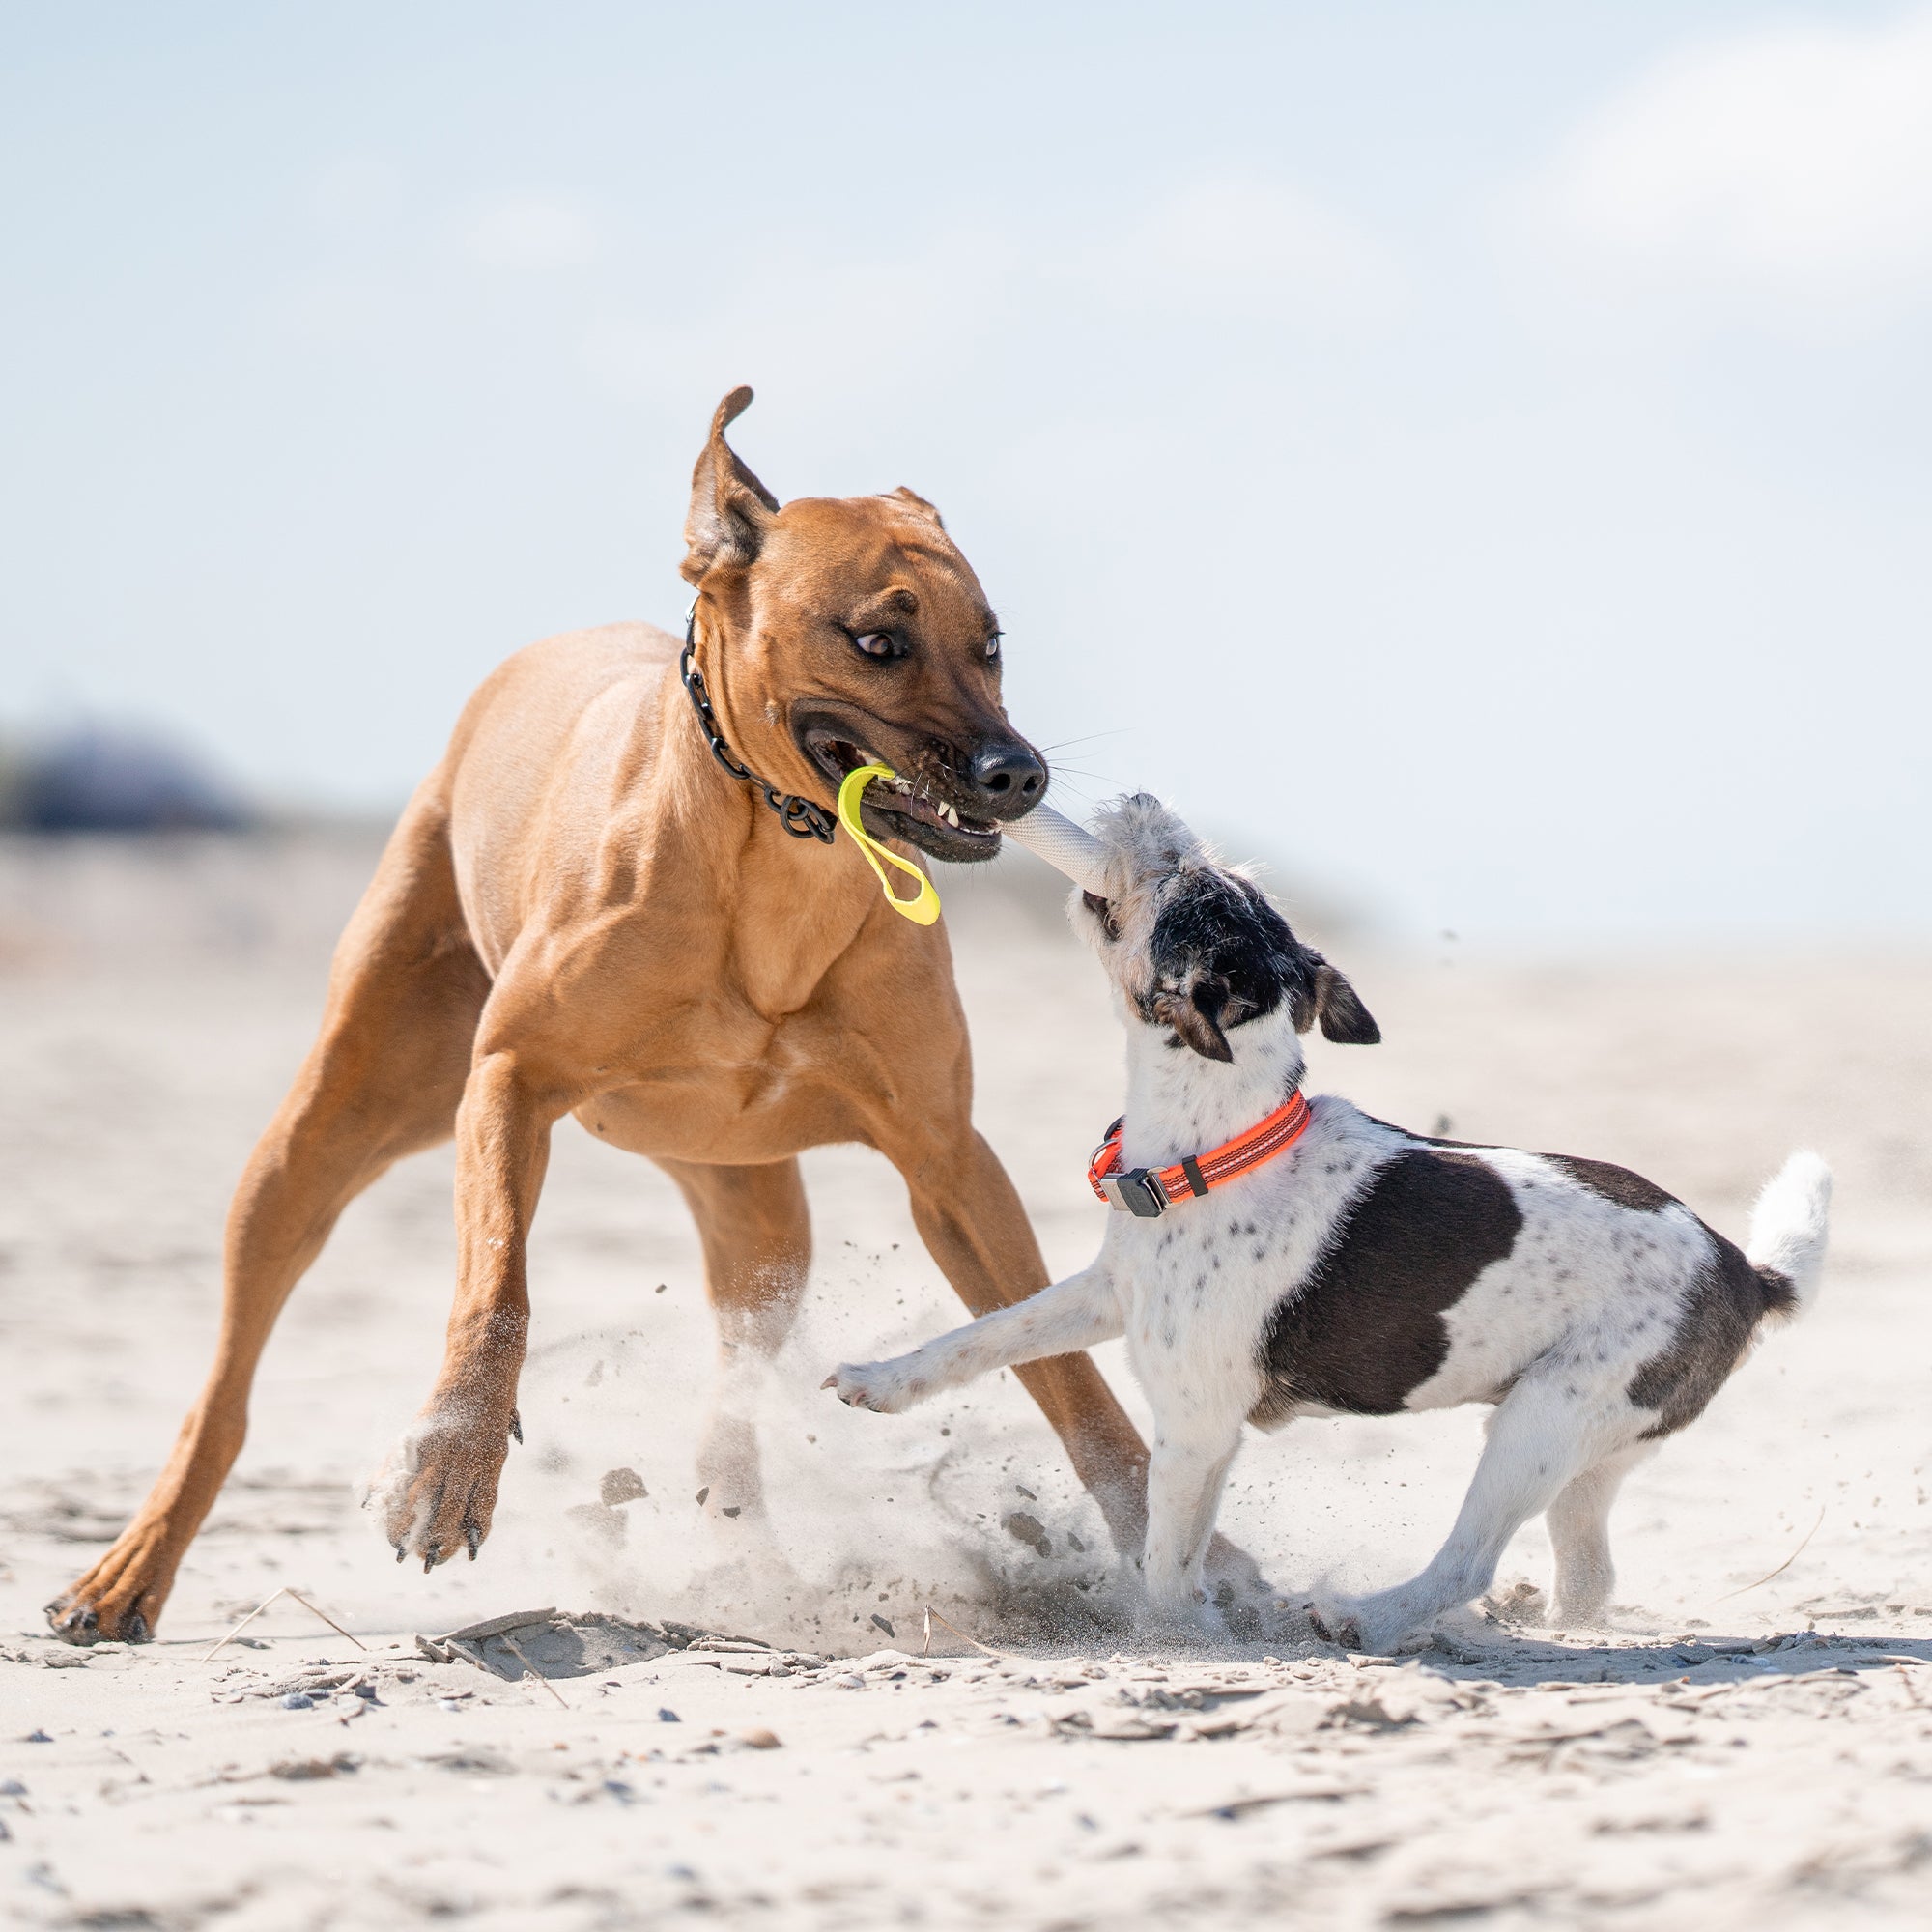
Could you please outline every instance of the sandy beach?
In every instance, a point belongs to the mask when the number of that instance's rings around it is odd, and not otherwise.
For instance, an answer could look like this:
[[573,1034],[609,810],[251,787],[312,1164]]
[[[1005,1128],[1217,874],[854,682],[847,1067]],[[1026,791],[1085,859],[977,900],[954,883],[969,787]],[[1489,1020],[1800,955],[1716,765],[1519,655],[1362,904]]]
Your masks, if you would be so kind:
[[[1420,1129],[1585,1154],[1636,1167],[1736,1237],[1754,1190],[1794,1146],[1816,1146],[1837,1174],[1833,1252],[1816,1316],[1761,1347],[1699,1423],[1632,1478],[1612,1525],[1621,1573],[1610,1629],[1559,1632],[1540,1622],[1548,1550],[1539,1526],[1512,1547],[1492,1604],[1449,1619],[1416,1655],[1358,1658],[1314,1641],[1293,1607],[1314,1582],[1382,1583],[1412,1572],[1442,1538],[1473,1465],[1482,1414],[1303,1423],[1243,1449],[1223,1520],[1275,1580],[1286,1607],[1249,1641],[1177,1654],[1135,1638],[1099,1523],[1010,1376],[899,1418],[847,1412],[816,1387],[831,1362],[891,1350],[957,1321],[885,1163],[857,1149],[808,1155],[817,1249],[810,1309],[762,1398],[771,1529],[705,1520],[691,1468],[713,1359],[695,1236],[658,1172],[560,1126],[532,1249],[533,1348],[496,1529],[476,1565],[399,1570],[360,1502],[362,1487],[431,1384],[447,1307],[453,1246],[446,1151],[401,1167],[354,1207],[284,1317],[258,1384],[249,1444],[150,1646],[70,1650],[46,1637],[39,1608],[111,1539],[147,1487],[207,1363],[227,1191],[312,1032],[328,948],[374,858],[369,838],[295,834],[253,840],[0,844],[0,1918],[44,1927],[620,1926],[703,1918],[744,1925],[1180,1925],[1746,1927],[1923,1923],[1932,1898],[1932,1546],[1926,1502],[1927,1255],[1932,1249],[1932,958],[1909,952],[1632,953],[1555,962],[1480,956],[1451,938],[1415,951],[1310,923],[1381,1021],[1381,1048],[1313,1047],[1311,1082]],[[1099,1232],[1083,1162],[1118,1104],[1121,1048],[1096,972],[1061,924],[1051,886],[1017,857],[1004,880],[943,879],[978,1053],[979,1121],[1013,1174],[1057,1273],[1088,1260]],[[240,1616],[286,1586],[327,1610],[359,1644],[282,1598],[216,1657],[203,1656]],[[498,1636],[419,1642],[504,1617],[535,1673]],[[1141,1414],[1117,1344],[1098,1358]]]

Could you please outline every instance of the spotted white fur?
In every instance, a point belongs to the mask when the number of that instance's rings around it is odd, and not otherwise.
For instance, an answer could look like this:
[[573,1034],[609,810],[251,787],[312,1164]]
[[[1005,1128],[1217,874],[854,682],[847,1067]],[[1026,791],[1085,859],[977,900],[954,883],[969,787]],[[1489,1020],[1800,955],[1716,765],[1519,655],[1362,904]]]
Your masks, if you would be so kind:
[[[1447,1543],[1420,1575],[1389,1590],[1314,1607],[1317,1618],[1361,1648],[1384,1649],[1489,1587],[1504,1546],[1527,1519],[1546,1512],[1556,1556],[1555,1615],[1581,1624],[1601,1616],[1613,1580],[1605,1520],[1623,1475],[1710,1399],[1766,1312],[1799,1313],[1812,1296],[1822,1260],[1830,1178],[1814,1155],[1796,1155],[1761,1197],[1747,1261],[1684,1207],[1630,1175],[1505,1148],[1447,1148],[1370,1119],[1344,1098],[1318,1096],[1304,1136],[1274,1160],[1149,1221],[1109,1211],[1099,1256],[1082,1272],[890,1362],[840,1366],[827,1381],[851,1406],[895,1412],[988,1372],[1122,1336],[1154,1415],[1144,1577],[1154,1621],[1170,1627],[1215,1624],[1202,1565],[1244,1419],[1270,1425],[1334,1408],[1293,1393],[1294,1354],[1270,1353],[1275,1329],[1346,1261],[1375,1200],[1378,1223],[1456,1280],[1455,1229],[1405,1224],[1396,1177],[1418,1162],[1471,1181],[1517,1220],[1505,1251],[1479,1265],[1438,1316],[1407,1309],[1406,1333],[1433,1339],[1437,1365],[1372,1412],[1496,1404],[1479,1468]],[[1229,1029],[1227,1063],[1189,1050],[1150,1009],[1193,994],[1188,963],[1156,942],[1164,914],[1228,874],[1172,813],[1146,797],[1124,800],[1105,813],[1106,898],[1073,896],[1071,916],[1107,969],[1128,1038],[1123,1166],[1162,1167],[1231,1139],[1272,1111],[1301,1079],[1309,1001],[1290,999]],[[1358,1316],[1340,1303],[1356,1360],[1376,1366],[1391,1315]],[[1326,964],[1298,947],[1270,911],[1306,987]]]

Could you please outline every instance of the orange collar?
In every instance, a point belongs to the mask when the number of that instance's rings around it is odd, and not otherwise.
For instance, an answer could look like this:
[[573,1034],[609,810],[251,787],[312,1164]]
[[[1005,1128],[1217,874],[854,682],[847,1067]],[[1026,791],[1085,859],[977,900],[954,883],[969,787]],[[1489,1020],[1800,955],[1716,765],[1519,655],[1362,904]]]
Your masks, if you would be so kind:
[[1090,1163],[1088,1179],[1096,1195],[1113,1207],[1144,1219],[1157,1217],[1171,1205],[1188,1196],[1205,1196],[1212,1188],[1273,1158],[1297,1141],[1312,1120],[1310,1106],[1297,1088],[1283,1104],[1255,1126],[1204,1154],[1184,1156],[1179,1163],[1163,1168],[1119,1171],[1124,1118],[1115,1122]]

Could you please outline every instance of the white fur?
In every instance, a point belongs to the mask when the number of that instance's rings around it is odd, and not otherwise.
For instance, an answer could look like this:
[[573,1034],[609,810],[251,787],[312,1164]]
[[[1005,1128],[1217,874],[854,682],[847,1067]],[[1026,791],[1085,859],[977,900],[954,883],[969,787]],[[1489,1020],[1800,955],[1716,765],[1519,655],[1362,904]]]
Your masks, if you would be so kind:
[[[1507,1256],[1487,1265],[1443,1316],[1449,1346],[1437,1371],[1405,1397],[1408,1409],[1494,1403],[1485,1453],[1449,1540],[1422,1574],[1394,1588],[1325,1607],[1329,1621],[1361,1648],[1383,1649],[1488,1587],[1507,1541],[1530,1517],[1547,1512],[1556,1554],[1556,1615],[1577,1623],[1601,1614],[1613,1580],[1605,1526],[1618,1483],[1652,1448],[1661,1414],[1631,1400],[1633,1379],[1669,1348],[1718,1242],[1688,1208],[1622,1207],[1546,1157],[1501,1148],[1460,1150],[1500,1177],[1522,1221]],[[848,1405],[894,1412],[991,1371],[1125,1336],[1130,1362],[1154,1412],[1144,1577],[1153,1617],[1167,1627],[1213,1623],[1202,1565],[1242,1426],[1268,1383],[1263,1357],[1269,1325],[1345,1233],[1351,1208],[1390,1160],[1424,1144],[1325,1094],[1313,1100],[1310,1126],[1286,1153],[1201,1198],[1183,1199],[1157,1220],[1109,1212],[1098,1257],[1082,1272],[890,1362],[840,1366],[827,1381]],[[1232,1065],[1178,1049],[1170,1030],[1142,1020],[1135,994],[1153,991],[1149,946],[1161,908],[1213,859],[1179,820],[1150,800],[1131,799],[1102,814],[1113,940],[1076,895],[1071,914],[1108,971],[1127,1036],[1127,1100],[1122,1155],[1126,1168],[1163,1166],[1229,1140],[1272,1111],[1301,1079],[1304,1056],[1287,1004],[1231,1031]],[[1751,1257],[1789,1275],[1803,1303],[1815,1291],[1830,1180],[1816,1156],[1798,1155],[1767,1189],[1754,1218]]]
[[1806,1312],[1817,1293],[1826,1248],[1833,1177],[1823,1160],[1811,1151],[1795,1152],[1762,1190],[1753,1208],[1746,1252],[1753,1265],[1771,1267],[1791,1281],[1795,1301],[1792,1318]]

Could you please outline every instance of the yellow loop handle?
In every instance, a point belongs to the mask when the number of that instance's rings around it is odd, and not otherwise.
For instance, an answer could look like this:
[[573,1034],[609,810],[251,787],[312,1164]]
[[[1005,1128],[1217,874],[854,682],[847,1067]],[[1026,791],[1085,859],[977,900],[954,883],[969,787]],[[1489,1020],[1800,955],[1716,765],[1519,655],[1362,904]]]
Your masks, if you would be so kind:
[[[837,804],[838,816],[879,879],[885,897],[896,912],[919,925],[930,925],[938,920],[941,909],[939,897],[929,878],[920,868],[869,836],[860,824],[859,808],[863,789],[876,777],[893,778],[897,775],[888,766],[871,763],[849,772],[840,784]],[[912,899],[901,899],[895,895],[882,860],[918,880],[921,889]]]

